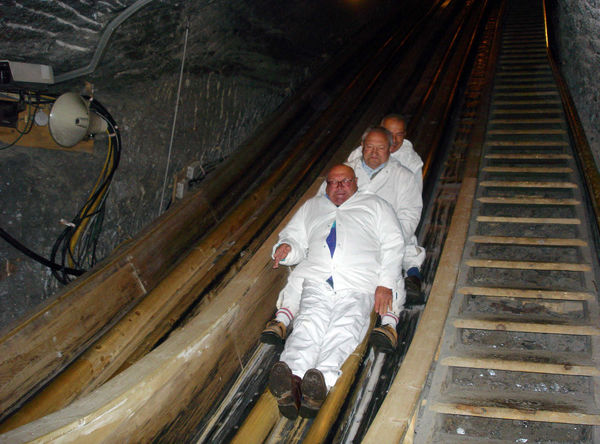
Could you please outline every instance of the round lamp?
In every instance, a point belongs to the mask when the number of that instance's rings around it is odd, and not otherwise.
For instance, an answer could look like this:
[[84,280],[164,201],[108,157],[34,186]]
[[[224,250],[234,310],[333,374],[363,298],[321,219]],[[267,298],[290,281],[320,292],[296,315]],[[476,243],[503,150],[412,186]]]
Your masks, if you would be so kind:
[[72,92],[68,92],[58,97],[51,108],[48,124],[50,133],[55,142],[59,145],[65,147],[71,147],[77,144],[88,135],[94,134],[106,130],[107,126],[102,118],[89,110],[89,103],[79,95]]

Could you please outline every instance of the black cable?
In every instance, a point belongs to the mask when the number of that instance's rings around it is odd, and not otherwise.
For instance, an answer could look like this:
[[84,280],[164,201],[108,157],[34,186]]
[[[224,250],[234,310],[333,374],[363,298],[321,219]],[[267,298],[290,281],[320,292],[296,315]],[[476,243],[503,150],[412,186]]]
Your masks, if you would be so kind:
[[60,270],[64,272],[72,275],[79,276],[83,274],[85,270],[74,269],[62,266],[62,265],[52,262],[45,258],[39,255],[28,248],[15,239],[3,229],[0,227],[0,237],[1,237],[14,247],[28,256],[40,263],[55,270]]
[[[109,135],[109,151],[104,165],[109,167],[108,171],[103,170],[95,185],[95,190],[88,198],[80,210],[67,227],[61,233],[52,248],[50,261],[26,247],[0,228],[0,236],[17,249],[40,263],[50,268],[54,277],[61,283],[66,284],[71,281],[71,276],[79,276],[85,272],[83,265],[87,265],[90,269],[96,262],[96,252],[105,214],[105,205],[111,182],[120,161],[121,147],[121,141],[120,132],[114,120],[101,103],[88,97],[84,97],[90,101],[90,109],[99,115],[106,121]],[[17,129],[19,135],[14,141],[0,149],[4,149],[13,146],[26,134],[30,132],[33,126],[33,116],[41,104],[51,103],[57,99],[54,95],[44,99],[34,92],[22,93],[21,100],[26,101],[29,106],[27,126],[22,130]],[[72,252],[71,247],[72,239],[84,222],[88,222],[85,228],[79,236]],[[67,261],[73,264],[78,268],[66,266]]]
[[[52,260],[56,260],[58,255],[63,266],[67,260],[79,267],[86,265],[91,268],[96,262],[96,254],[99,237],[102,227],[105,211],[105,203],[109,192],[110,184],[120,161],[121,145],[120,132],[114,120],[102,104],[92,99],[89,108],[102,117],[107,123],[110,141],[109,148],[105,165],[110,165],[109,171],[104,171],[98,180],[95,190],[88,198],[80,210],[71,222],[74,227],[65,228],[55,243],[52,250]],[[71,244],[73,237],[77,232],[79,227],[89,218],[84,231],[74,247],[76,251],[71,251]],[[53,270],[53,275],[62,282],[71,280],[66,274]]]

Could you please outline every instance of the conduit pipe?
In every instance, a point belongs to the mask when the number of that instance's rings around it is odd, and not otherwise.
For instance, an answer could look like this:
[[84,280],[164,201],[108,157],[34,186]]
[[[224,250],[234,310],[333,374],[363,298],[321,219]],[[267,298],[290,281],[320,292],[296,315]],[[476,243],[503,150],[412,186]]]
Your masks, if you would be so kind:
[[55,76],[55,84],[64,82],[94,72],[103,54],[107,44],[114,31],[127,19],[153,0],[138,0],[123,11],[113,20],[109,24],[104,31],[101,37],[98,45],[92,59],[88,65],[60,75]]

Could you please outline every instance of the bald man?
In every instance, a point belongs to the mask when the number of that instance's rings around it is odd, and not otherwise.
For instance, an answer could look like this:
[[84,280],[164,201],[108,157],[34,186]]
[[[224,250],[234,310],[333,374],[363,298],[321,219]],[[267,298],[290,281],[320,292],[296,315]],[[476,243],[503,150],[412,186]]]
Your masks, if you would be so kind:
[[393,210],[387,202],[371,193],[357,191],[356,177],[351,167],[339,165],[332,168],[327,175],[325,194],[321,193],[309,200],[300,208],[280,234],[273,254],[274,266],[298,264],[289,279],[300,283],[301,291],[298,313],[294,321],[294,328],[286,342],[280,360],[272,368],[269,379],[269,389],[277,399],[282,415],[293,419],[299,414],[305,417],[315,417],[327,394],[341,374],[341,366],[368,332],[370,314],[374,307],[378,313],[386,313],[392,305],[392,290],[401,276],[401,267],[404,244],[404,235]]

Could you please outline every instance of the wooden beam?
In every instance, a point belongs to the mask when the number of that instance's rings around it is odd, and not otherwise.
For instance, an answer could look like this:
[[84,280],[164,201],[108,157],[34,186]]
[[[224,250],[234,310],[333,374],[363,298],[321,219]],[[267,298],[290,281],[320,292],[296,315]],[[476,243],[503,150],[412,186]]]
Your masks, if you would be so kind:
[[521,245],[552,246],[562,246],[585,247],[589,244],[581,239],[557,238],[545,238],[523,237],[497,236],[470,236],[469,241],[476,243],[506,244]]
[[566,174],[574,172],[571,168],[565,167],[498,167],[488,166],[483,168],[483,172],[498,173],[537,173],[557,174],[561,173]]
[[501,92],[497,95],[512,97],[529,97],[552,96],[558,96],[558,91],[554,90],[552,91],[528,91],[506,92]]
[[592,325],[572,324],[555,324],[533,323],[525,323],[506,321],[502,321],[475,319],[454,319],[453,324],[456,328],[502,331],[513,331],[535,333],[580,335],[591,336],[596,336],[600,335],[600,329],[596,326]]
[[586,292],[556,291],[542,290],[533,290],[512,288],[484,287],[467,286],[461,287],[458,291],[462,294],[477,295],[493,297],[527,298],[542,299],[573,300],[587,301],[592,300],[596,297],[593,294]]
[[513,223],[536,224],[545,224],[568,225],[581,225],[581,220],[577,218],[533,218],[513,217],[491,216],[477,216],[477,222],[488,223]]
[[[279,420],[286,420],[282,418],[278,409],[277,402],[268,389],[266,389],[247,417],[238,431],[231,441],[231,444],[263,443],[275,425]],[[196,444],[203,444],[199,442]]]
[[550,374],[571,375],[597,377],[600,376],[600,369],[591,365],[577,365],[568,363],[560,364],[507,360],[495,358],[482,358],[467,356],[450,356],[442,359],[441,364],[445,366],[461,367],[466,368],[493,369],[498,370]]
[[[0,145],[9,144],[18,139],[16,145],[26,147],[51,149],[64,151],[93,153],[94,140],[90,139],[80,142],[74,146],[68,148],[58,145],[51,136],[48,126],[39,126],[32,122],[30,132],[22,135],[15,128],[0,126]],[[17,126],[21,132],[29,126],[29,113],[32,108],[31,105],[26,105],[26,109],[18,114],[18,122]],[[39,107],[33,108],[49,114],[50,110],[50,105],[40,105]]]
[[527,188],[562,188],[573,189],[577,188],[577,184],[570,182],[550,182],[528,181],[482,181],[479,186],[488,187],[504,187]]
[[564,160],[572,159],[572,156],[568,154],[542,154],[536,153],[530,154],[509,153],[505,154],[488,154],[483,157],[489,159],[520,159],[527,160],[525,159],[540,160],[545,160],[566,159]]
[[481,197],[477,199],[480,203],[491,204],[514,205],[546,205],[569,206],[579,205],[580,201],[573,199],[566,199],[546,198],[531,196],[524,197]]
[[555,104],[557,105],[561,103],[559,99],[531,100],[498,100],[494,101],[495,106],[502,105],[542,105]]
[[492,111],[492,115],[499,114],[508,114],[512,115],[517,114],[537,114],[560,113],[560,107],[553,110],[543,109],[544,108],[529,109],[503,108],[497,108]]
[[513,125],[517,124],[560,124],[563,120],[559,118],[541,118],[543,119],[536,118],[532,118],[528,119],[526,118],[524,119],[491,119],[489,124],[509,124]]
[[580,272],[586,272],[591,271],[591,266],[587,264],[549,262],[538,262],[516,261],[498,260],[478,259],[466,260],[465,264],[470,267],[491,268],[505,268],[510,269],[533,270],[565,271]]
[[574,424],[597,426],[600,425],[600,415],[575,412],[515,409],[489,406],[443,403],[435,403],[430,408],[437,413],[503,419],[525,421],[535,421]]

